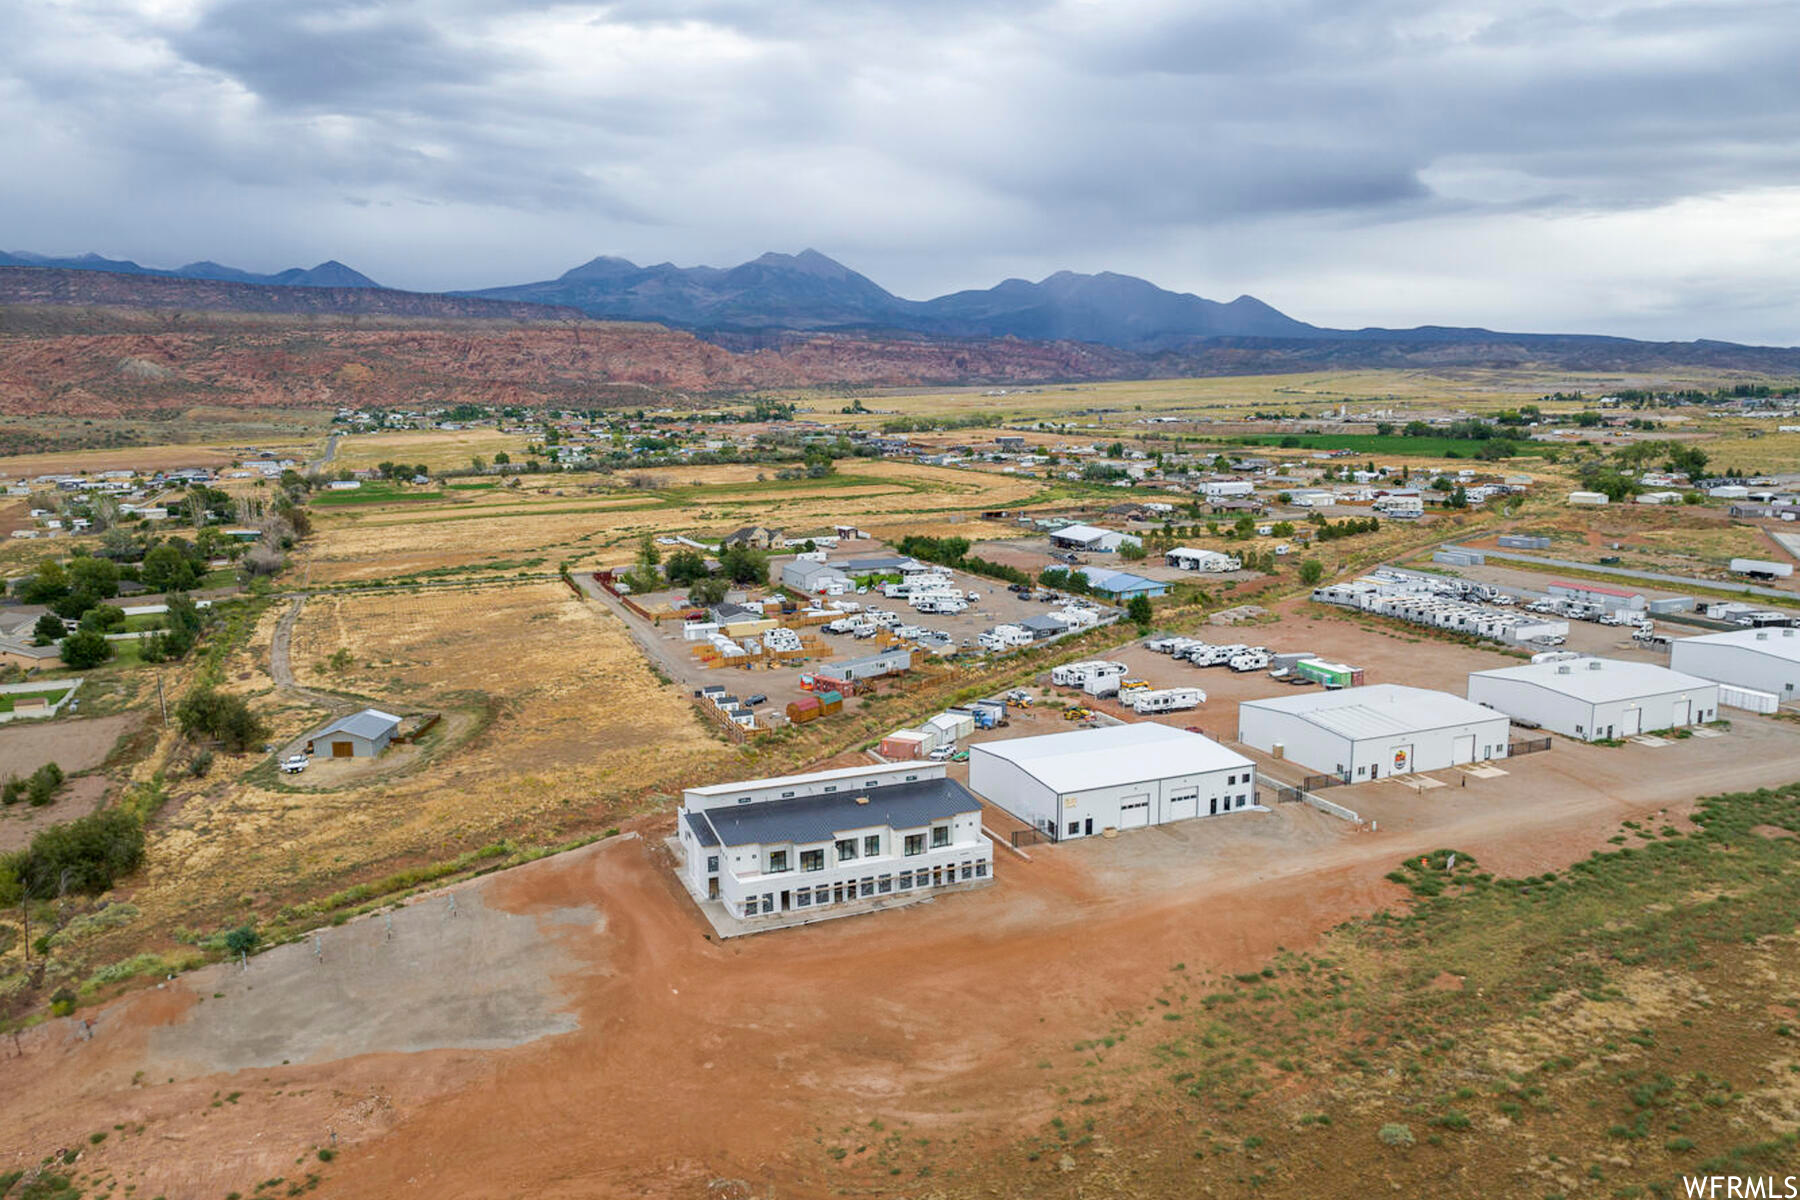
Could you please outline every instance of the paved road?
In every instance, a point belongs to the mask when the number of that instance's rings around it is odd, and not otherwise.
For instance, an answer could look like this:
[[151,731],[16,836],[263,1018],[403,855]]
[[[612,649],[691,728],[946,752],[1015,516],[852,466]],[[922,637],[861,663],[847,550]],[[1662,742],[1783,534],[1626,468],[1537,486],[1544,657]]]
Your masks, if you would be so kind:
[[341,434],[335,432],[329,435],[325,448],[320,458],[310,461],[306,465],[309,470],[319,469],[332,462],[335,458]]
[[1706,580],[1664,573],[1601,565],[1531,554],[1483,548],[1466,547],[1453,543],[1444,543],[1442,549],[1464,549],[1490,558],[1574,570],[1643,581],[1734,592],[1783,600],[1790,604],[1800,604],[1800,596],[1792,592],[1758,585]]

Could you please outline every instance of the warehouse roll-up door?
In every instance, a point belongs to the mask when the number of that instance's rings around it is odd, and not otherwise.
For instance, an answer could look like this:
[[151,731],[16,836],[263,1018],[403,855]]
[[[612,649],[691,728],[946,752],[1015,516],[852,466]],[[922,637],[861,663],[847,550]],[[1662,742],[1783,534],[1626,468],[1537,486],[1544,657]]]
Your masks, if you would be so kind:
[[1639,734],[1642,728],[1642,710],[1638,708],[1628,708],[1623,714],[1620,729],[1619,736],[1627,737]]
[[1197,791],[1171,795],[1167,803],[1168,810],[1166,819],[1172,821],[1190,818],[1197,815]]
[[1452,762],[1457,763],[1473,762],[1475,758],[1475,734],[1457,736],[1454,740]]
[[1129,797],[1121,803],[1119,828],[1128,829],[1146,826],[1149,822],[1149,800],[1147,796]]
[[1680,699],[1673,704],[1671,725],[1676,727],[1688,725],[1692,719],[1692,702],[1688,699]]
[[354,748],[352,743],[348,741],[335,741],[331,743],[332,758],[352,757],[354,753]]

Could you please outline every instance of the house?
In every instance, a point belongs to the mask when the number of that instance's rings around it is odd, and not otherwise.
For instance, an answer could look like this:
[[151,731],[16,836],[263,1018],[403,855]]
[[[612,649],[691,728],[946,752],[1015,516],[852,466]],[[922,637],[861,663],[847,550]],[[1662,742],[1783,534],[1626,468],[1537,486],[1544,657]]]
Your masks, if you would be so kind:
[[358,490],[362,485],[362,481],[357,479],[331,480],[327,485],[329,490],[341,491]]
[[306,744],[306,753],[334,758],[371,757],[379,755],[393,739],[401,722],[401,717],[370,708],[336,720],[310,735]]
[[782,530],[763,527],[747,526],[733,531],[720,539],[720,549],[743,547],[759,550],[767,550],[781,545],[784,539]]
[[1075,524],[1066,526],[1051,533],[1049,539],[1052,546],[1063,549],[1108,552],[1116,551],[1123,545],[1141,545],[1141,539],[1134,535],[1083,524]]
[[981,796],[1057,840],[1247,810],[1256,804],[1255,765],[1250,759],[1205,737],[1152,721],[991,742],[970,747],[970,786]]
[[1473,673],[1468,678],[1468,699],[1514,718],[1584,741],[1630,737],[1642,732],[1706,723],[1717,716],[1719,685],[1649,663],[1597,658],[1578,658],[1573,660],[1540,662]]
[[1293,761],[1317,773],[1334,775],[1347,784],[1505,757],[1508,752],[1510,721],[1505,715],[1448,693],[1393,684],[1372,685],[1243,702],[1239,709],[1239,740],[1252,748]]
[[856,767],[685,789],[676,821],[681,855],[678,875],[698,903],[722,905],[726,933],[748,933],[789,923],[797,913],[811,919],[843,916],[992,881],[993,847],[981,830],[981,804],[965,787],[947,777],[947,763],[908,762],[896,765]]
[[1112,571],[1095,567],[1082,567],[1074,569],[1084,577],[1094,592],[1124,600],[1138,596],[1160,597],[1167,594],[1168,584],[1127,572]]

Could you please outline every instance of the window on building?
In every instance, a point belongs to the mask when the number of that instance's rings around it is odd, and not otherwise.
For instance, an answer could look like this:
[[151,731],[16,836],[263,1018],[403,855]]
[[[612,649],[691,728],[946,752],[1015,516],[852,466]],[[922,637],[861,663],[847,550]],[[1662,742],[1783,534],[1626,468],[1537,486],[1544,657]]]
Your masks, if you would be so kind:
[[827,793],[834,793],[837,789],[837,785],[826,785],[823,790]]
[[912,888],[913,876],[911,870],[901,872],[899,876],[899,887],[903,890]]
[[707,861],[707,872],[716,874],[720,868],[720,860],[718,855],[710,855]]
[[806,907],[810,906],[811,900],[811,894],[810,889],[803,888],[796,891],[795,896],[795,901],[796,907]]
[[910,774],[905,776],[905,781],[916,781],[919,777],[915,774]]
[[948,824],[932,826],[932,847],[948,847],[951,843],[951,830]]
[[878,891],[881,893],[890,893],[893,889],[893,876],[884,874],[878,878]]
[[825,855],[823,849],[811,849],[800,852],[800,866],[802,871],[818,871],[823,869],[825,865]]
[[1237,782],[1237,776],[1234,774],[1229,774],[1227,780],[1227,785],[1235,785]]
[[845,862],[854,860],[857,856],[857,845],[855,839],[843,839],[835,842],[838,862]]
[[866,835],[863,839],[863,857],[873,858],[881,856],[881,839],[879,835]]
[[972,878],[973,868],[972,864],[968,863],[964,863],[961,867],[961,878],[966,881]]
[[978,861],[975,865],[975,874],[978,879],[987,876],[987,863],[984,861]]
[[860,881],[861,892],[860,893],[862,897],[870,897],[874,895],[875,882],[873,878],[865,878]]
[[904,851],[907,856],[915,856],[923,853],[925,846],[925,837],[923,833],[906,835],[904,845]]
[[762,912],[766,914],[773,911],[774,903],[774,897],[772,893],[767,893],[762,896]]
[[1364,776],[1366,772],[1367,767],[1358,767],[1356,772],[1357,777],[1360,778]]
[[769,855],[769,861],[768,872],[773,873],[785,872],[789,869],[788,862],[788,851],[783,850],[779,851],[771,851]]
[[1070,837],[1079,834],[1079,822],[1075,821],[1068,822],[1067,833]]

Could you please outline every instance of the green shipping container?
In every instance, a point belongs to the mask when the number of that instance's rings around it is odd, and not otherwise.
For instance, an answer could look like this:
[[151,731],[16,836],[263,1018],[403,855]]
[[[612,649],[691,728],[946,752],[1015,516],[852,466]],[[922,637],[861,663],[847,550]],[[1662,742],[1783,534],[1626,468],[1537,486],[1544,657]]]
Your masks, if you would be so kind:
[[1320,683],[1344,687],[1353,686],[1359,672],[1341,664],[1334,664],[1316,660],[1303,660],[1294,667],[1297,673]]

